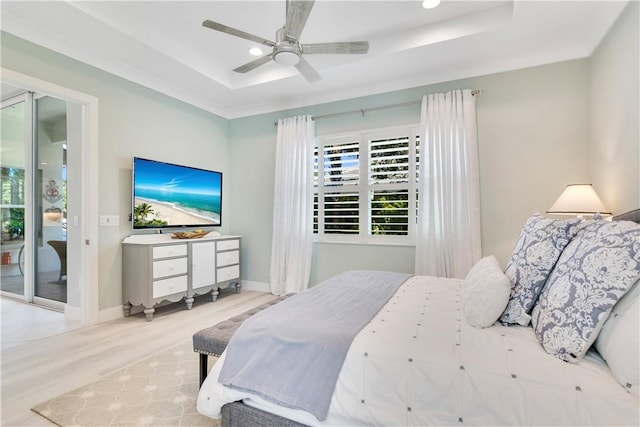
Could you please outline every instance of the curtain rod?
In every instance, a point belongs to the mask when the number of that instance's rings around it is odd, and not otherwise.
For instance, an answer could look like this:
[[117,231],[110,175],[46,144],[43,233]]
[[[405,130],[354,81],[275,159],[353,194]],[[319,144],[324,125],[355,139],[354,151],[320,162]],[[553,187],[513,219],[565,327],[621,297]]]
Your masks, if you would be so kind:
[[[400,103],[392,104],[384,106],[374,107],[363,109],[354,110],[342,112],[328,114],[313,116],[311,117],[313,121],[320,119],[334,117],[351,114],[360,113],[363,115],[366,112],[381,110],[400,107],[408,106],[412,105],[421,104],[422,100],[411,101]],[[483,89],[475,89],[470,92],[474,96],[479,95],[483,93]],[[277,126],[277,121],[273,123]]]

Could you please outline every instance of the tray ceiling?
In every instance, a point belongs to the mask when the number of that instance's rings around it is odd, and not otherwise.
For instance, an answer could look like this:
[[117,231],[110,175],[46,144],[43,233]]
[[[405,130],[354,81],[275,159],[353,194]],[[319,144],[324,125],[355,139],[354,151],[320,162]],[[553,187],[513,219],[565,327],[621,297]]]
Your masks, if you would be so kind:
[[253,59],[248,52],[256,43],[205,28],[201,22],[208,19],[272,40],[285,20],[285,1],[44,1],[4,1],[0,2],[2,30],[111,73],[161,92],[226,118],[233,118],[339,100],[589,56],[623,10],[627,2],[605,1],[444,1],[436,9],[423,9],[420,1],[316,1],[300,39],[304,43],[368,40],[371,46],[367,55],[305,55],[306,60],[321,74],[321,81],[309,83],[292,67],[271,62],[245,74],[234,73],[233,69]]

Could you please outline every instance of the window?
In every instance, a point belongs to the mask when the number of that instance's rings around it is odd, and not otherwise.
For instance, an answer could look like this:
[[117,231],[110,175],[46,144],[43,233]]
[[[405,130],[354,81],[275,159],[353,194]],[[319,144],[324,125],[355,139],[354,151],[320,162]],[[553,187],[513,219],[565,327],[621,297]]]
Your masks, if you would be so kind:
[[1,167],[1,202],[0,202],[2,234],[2,243],[14,240],[23,240],[24,236],[25,226],[24,222],[25,184],[25,169],[9,167]]
[[314,155],[315,175],[314,230],[320,241],[344,241],[366,243],[412,242],[415,230],[417,209],[409,208],[417,206],[418,136],[418,126],[414,125],[397,128],[365,131],[355,134],[320,137]]

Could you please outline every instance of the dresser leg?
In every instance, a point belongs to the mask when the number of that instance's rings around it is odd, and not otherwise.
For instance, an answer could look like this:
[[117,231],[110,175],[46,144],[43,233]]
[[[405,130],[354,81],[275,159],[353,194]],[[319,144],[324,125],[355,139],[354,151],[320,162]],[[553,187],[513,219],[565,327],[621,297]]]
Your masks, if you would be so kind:
[[127,302],[128,303],[123,304],[124,315],[125,317],[129,317],[131,313],[132,306],[131,304]]
[[241,282],[240,281],[236,281],[238,282],[235,282],[235,287],[236,293],[240,293],[242,286]]
[[185,298],[185,302],[187,306],[188,311],[189,310],[191,310],[193,305],[194,299],[194,297],[192,296],[188,296]]
[[152,322],[152,318],[155,311],[155,308],[151,307],[145,307],[144,312],[144,313],[146,316],[146,321],[150,322],[151,320]]
[[219,288],[216,288],[212,290],[211,297],[211,301],[214,302],[217,300],[219,293]]

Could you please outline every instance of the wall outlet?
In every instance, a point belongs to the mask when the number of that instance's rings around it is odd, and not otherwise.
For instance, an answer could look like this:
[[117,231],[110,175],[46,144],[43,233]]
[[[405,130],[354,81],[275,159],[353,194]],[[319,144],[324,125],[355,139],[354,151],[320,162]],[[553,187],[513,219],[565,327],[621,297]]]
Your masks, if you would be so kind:
[[119,226],[119,217],[116,215],[102,215],[100,216],[99,225],[102,226]]

